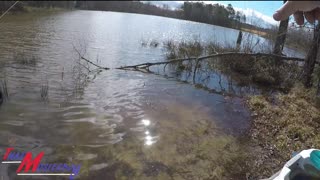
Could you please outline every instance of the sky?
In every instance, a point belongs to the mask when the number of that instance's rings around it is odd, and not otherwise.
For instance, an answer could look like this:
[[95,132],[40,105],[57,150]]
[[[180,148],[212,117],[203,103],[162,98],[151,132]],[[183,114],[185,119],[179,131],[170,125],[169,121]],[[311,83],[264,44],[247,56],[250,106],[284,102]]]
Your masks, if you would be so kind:
[[[250,22],[251,21],[257,21],[252,23],[257,23],[262,19],[266,22],[273,25],[277,25],[279,23],[275,21],[274,21],[272,17],[273,13],[282,6],[283,2],[284,1],[201,1],[207,4],[210,3],[216,4],[217,3],[227,6],[229,3],[233,6],[235,10],[243,12],[247,17],[255,17],[253,18],[248,18]],[[183,3],[183,1],[158,1],[155,3],[160,4],[167,4],[173,8],[180,7]]]
[[236,10],[241,10],[246,14],[254,12],[255,14],[256,15],[261,17],[261,18],[269,23],[273,24],[277,24],[277,22],[273,20],[272,15],[273,17],[274,12],[282,6],[283,2],[284,1],[205,1],[205,3],[210,3],[214,2],[219,3],[225,5],[231,4]]
[[252,9],[270,17],[272,17],[273,13],[282,6],[283,2],[284,1],[207,1],[204,3],[213,2],[217,2],[221,4],[227,5],[228,4],[232,4],[233,7],[244,9],[248,9],[246,8]]

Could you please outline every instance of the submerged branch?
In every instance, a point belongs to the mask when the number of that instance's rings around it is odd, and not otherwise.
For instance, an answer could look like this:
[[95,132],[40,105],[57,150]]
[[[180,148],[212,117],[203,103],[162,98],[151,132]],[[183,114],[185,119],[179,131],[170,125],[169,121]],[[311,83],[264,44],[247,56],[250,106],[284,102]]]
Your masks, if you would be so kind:
[[160,65],[166,65],[170,63],[176,63],[186,61],[190,61],[197,60],[198,63],[198,61],[210,58],[219,57],[236,55],[239,56],[245,56],[258,57],[260,56],[278,58],[284,60],[293,61],[304,62],[304,59],[295,57],[288,57],[274,54],[262,53],[251,53],[233,52],[229,52],[225,53],[217,54],[213,54],[206,56],[196,57],[176,59],[169,60],[162,62],[148,63],[144,63],[135,65],[127,66],[123,66],[115,69],[143,69],[151,67],[149,66]]
[[132,69],[143,68],[147,68],[154,65],[159,65],[172,63],[177,62],[189,61],[197,59],[196,57],[192,57],[190,58],[185,58],[187,59],[182,58],[178,59],[174,59],[163,62],[148,63],[144,63],[130,66],[122,66],[115,69],[127,69],[134,68]]
[[81,55],[81,52],[80,54],[79,50],[76,49],[74,45],[73,44],[73,49],[76,51],[80,58],[80,59],[84,60],[92,65],[97,67],[101,69],[109,70],[111,68],[105,67],[103,67],[95,63],[94,63]]
[[111,68],[105,67],[103,67],[94,63],[91,61],[81,56],[80,57],[81,59],[86,61],[91,64],[97,67],[103,69],[108,70]]
[[86,66],[79,62],[76,63],[78,64],[84,68],[89,72],[91,72],[91,70]]

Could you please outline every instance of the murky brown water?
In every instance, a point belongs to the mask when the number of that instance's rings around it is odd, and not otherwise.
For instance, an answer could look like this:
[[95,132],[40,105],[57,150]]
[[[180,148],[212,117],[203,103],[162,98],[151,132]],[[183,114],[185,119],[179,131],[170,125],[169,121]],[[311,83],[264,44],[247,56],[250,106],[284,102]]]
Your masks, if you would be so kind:
[[[230,135],[219,137],[219,131],[238,135],[248,127],[249,116],[241,98],[232,98],[194,88],[192,85],[161,76],[130,71],[113,70],[89,73],[78,65],[78,56],[74,48],[80,51],[85,57],[105,66],[113,68],[125,65],[164,60],[164,50],[162,44],[155,48],[141,46],[141,42],[148,42],[155,40],[161,44],[168,40],[185,41],[191,40],[196,36],[203,41],[214,40],[233,43],[236,39],[237,31],[229,29],[191,22],[158,17],[132,14],[94,11],[70,11],[66,12],[45,13],[42,12],[7,16],[0,21],[0,79],[7,82],[9,97],[0,108],[0,122],[1,156],[9,145],[21,151],[45,152],[45,157],[43,161],[81,164],[80,174],[76,178],[85,179],[151,179],[184,178],[176,169],[205,168],[205,165],[194,166],[183,161],[189,153],[181,152],[185,145],[180,142],[193,144],[197,135],[197,141],[210,142],[211,154],[218,156],[225,144],[233,141]],[[20,179],[15,174],[16,166],[1,164],[1,174],[3,178]],[[214,133],[192,133],[182,136],[186,132],[192,132],[192,127],[203,129],[202,124],[208,122],[212,124]],[[191,177],[203,177],[213,169],[189,175]],[[212,160],[217,168],[223,165],[218,161]],[[46,176],[40,179],[61,179]],[[186,149],[196,150],[187,145]],[[214,82],[212,87],[217,87]]]

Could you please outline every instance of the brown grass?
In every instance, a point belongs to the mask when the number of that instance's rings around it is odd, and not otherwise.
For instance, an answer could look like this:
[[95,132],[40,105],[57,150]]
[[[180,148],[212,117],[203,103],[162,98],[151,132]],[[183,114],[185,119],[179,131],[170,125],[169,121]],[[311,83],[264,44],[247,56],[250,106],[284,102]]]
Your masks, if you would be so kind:
[[267,32],[260,31],[252,29],[242,28],[241,29],[241,30],[247,32],[251,33],[256,34],[263,37],[267,37]]
[[270,176],[277,171],[291,158],[291,154],[295,151],[299,152],[302,150],[312,148],[320,148],[320,135],[318,131],[320,127],[320,111],[316,104],[317,104],[315,89],[308,90],[299,85],[292,89],[289,94],[279,94],[273,97],[267,96],[253,96],[249,98],[248,103],[254,117],[252,128],[250,134],[255,148],[254,152],[261,154],[261,155],[253,157],[254,162],[251,168],[252,170],[251,175],[255,178],[261,178]]

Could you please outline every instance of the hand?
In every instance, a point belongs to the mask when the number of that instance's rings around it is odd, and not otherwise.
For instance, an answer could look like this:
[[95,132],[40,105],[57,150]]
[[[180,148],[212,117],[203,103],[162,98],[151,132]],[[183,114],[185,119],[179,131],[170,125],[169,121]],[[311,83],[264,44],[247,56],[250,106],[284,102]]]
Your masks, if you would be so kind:
[[304,23],[304,16],[308,22],[313,24],[316,20],[320,20],[320,1],[287,1],[280,9],[275,12],[273,16],[274,20],[279,21],[285,20],[286,19],[291,15],[293,14],[295,20],[298,25],[303,25]]

